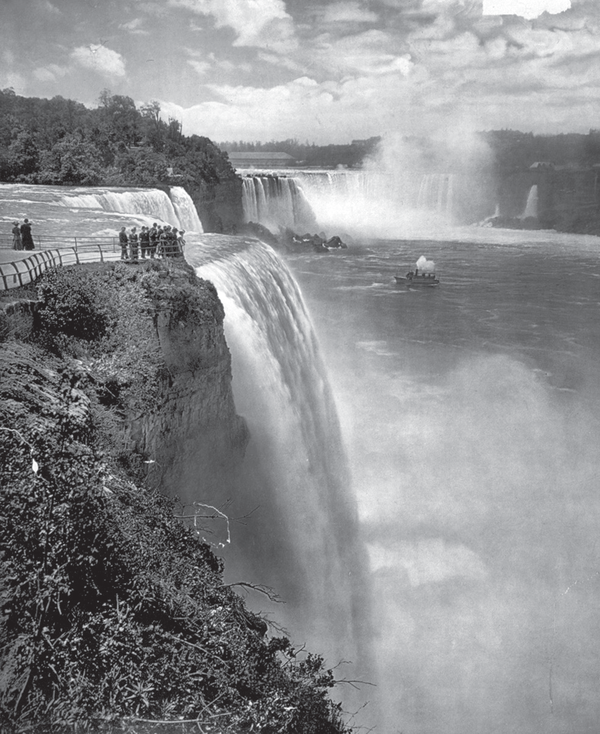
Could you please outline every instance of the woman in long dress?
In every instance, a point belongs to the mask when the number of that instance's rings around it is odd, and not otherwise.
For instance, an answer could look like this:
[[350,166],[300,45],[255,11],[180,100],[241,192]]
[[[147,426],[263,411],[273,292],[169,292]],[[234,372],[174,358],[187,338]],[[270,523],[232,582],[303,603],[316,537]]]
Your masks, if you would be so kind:
[[21,237],[20,227],[18,222],[13,222],[13,227],[12,231],[13,237],[13,250],[22,250],[23,248]]

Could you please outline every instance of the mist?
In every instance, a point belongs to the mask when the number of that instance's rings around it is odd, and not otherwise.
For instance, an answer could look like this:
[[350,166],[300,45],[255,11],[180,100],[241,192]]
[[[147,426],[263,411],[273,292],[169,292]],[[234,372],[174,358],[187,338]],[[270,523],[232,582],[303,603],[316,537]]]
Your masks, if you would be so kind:
[[496,190],[493,174],[493,155],[481,136],[463,130],[448,131],[427,138],[407,137],[396,134],[383,137],[374,155],[364,160],[362,171],[300,172],[294,173],[320,227],[329,235],[344,233],[361,238],[391,238],[399,236],[439,236],[457,224],[468,224],[481,221],[495,212]]
[[[562,292],[542,299],[526,297],[512,308],[505,286],[486,295],[482,284],[480,309],[463,312],[459,281],[448,274],[454,247],[448,242],[428,251],[443,272],[440,292],[411,294],[382,282],[373,265],[370,287],[346,289],[333,283],[333,293],[322,296],[304,279],[333,383],[350,464],[373,587],[374,656],[377,662],[376,705],[381,715],[378,730],[385,734],[472,734],[515,731],[521,734],[595,732],[600,718],[597,630],[600,622],[600,577],[597,564],[596,532],[600,521],[600,496],[598,492],[600,429],[596,346],[580,350],[585,334],[565,339],[566,323],[586,323],[591,311],[573,313]],[[519,242],[520,250],[505,249],[501,257],[521,262],[528,245]],[[488,250],[472,246],[474,267],[488,260]],[[403,242],[402,251],[418,253],[421,246]],[[462,245],[459,262],[469,255],[469,245]],[[528,324],[523,334],[516,333],[518,324]]]

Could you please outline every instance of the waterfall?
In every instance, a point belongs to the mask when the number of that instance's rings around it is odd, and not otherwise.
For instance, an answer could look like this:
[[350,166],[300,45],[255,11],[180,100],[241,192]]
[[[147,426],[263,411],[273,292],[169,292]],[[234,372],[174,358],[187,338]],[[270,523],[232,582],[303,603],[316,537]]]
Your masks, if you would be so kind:
[[302,190],[298,185],[295,179],[283,176],[264,175],[264,176],[254,174],[243,178],[243,202],[244,218],[246,222],[254,222],[265,226],[275,233],[281,228],[289,228],[296,232],[303,232],[316,229],[316,223],[314,214]]
[[358,230],[366,226],[371,227],[383,221],[388,221],[392,212],[398,209],[402,199],[393,175],[384,173],[365,171],[299,171],[295,176],[315,214],[318,222],[330,235],[336,234],[340,231]]
[[256,493],[252,500],[261,505],[252,518],[251,547],[238,550],[243,573],[250,574],[253,563],[257,581],[275,587],[289,603],[276,609],[277,618],[283,616],[295,640],[306,640],[312,648],[324,652],[329,662],[352,659],[355,663],[357,642],[365,631],[360,620],[366,612],[358,597],[365,593],[366,583],[361,569],[364,561],[358,543],[356,510],[336,409],[314,330],[300,291],[289,270],[273,250],[262,243],[246,243],[232,250],[219,243],[215,256],[206,252],[206,245],[187,248],[186,257],[196,267],[198,275],[215,283],[225,310],[225,334],[232,356],[234,396],[238,412],[247,419],[251,436],[242,483],[243,494]]
[[170,188],[170,197],[179,221],[179,227],[187,232],[202,233],[204,230],[193,201],[185,189],[179,186],[174,186]]
[[531,217],[536,219],[538,215],[538,185],[532,185],[529,191],[525,207],[522,213],[519,218],[523,219]]
[[[419,174],[399,169],[395,171],[358,170],[304,171],[273,171],[261,174],[248,174],[244,179],[244,208],[246,221],[258,221],[274,231],[283,226],[302,231],[324,230],[327,236],[345,233],[383,237],[431,223],[431,212],[437,214],[436,223],[448,223],[454,213],[455,185],[455,174]],[[312,228],[299,226],[293,208],[302,197],[313,213],[315,222]]]
[[420,184],[417,201],[417,209],[443,214],[451,215],[453,210],[453,202],[454,176],[451,174],[430,173],[428,174],[423,174]]
[[160,220],[177,227],[181,226],[172,202],[164,191],[156,189],[138,189],[118,191],[105,189],[94,190],[87,188],[72,190],[62,196],[62,205],[72,209],[98,209],[109,212],[114,212],[126,214],[143,215]]

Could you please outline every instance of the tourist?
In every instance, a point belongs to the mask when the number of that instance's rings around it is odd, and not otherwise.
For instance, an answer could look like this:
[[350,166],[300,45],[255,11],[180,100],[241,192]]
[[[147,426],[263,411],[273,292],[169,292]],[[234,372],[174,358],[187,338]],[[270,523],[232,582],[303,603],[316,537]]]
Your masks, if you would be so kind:
[[149,231],[149,239],[150,247],[149,245],[150,258],[154,259],[156,254],[159,240],[159,232],[157,223],[153,223],[152,227]]
[[25,218],[23,223],[20,227],[20,232],[22,245],[22,249],[27,250],[34,250],[34,244],[31,231],[31,224],[27,218]]
[[178,241],[179,246],[180,254],[183,255],[185,248],[186,242],[184,238],[185,231],[181,230],[177,239]]
[[21,233],[19,224],[16,220],[13,224],[14,225],[12,230],[13,238],[13,250],[22,250],[23,248],[21,237]]
[[121,249],[121,260],[128,260],[128,238],[126,228],[122,227],[119,233],[119,242]]
[[149,231],[147,227],[143,225],[139,236],[141,255],[142,259],[146,259],[147,254],[149,255],[150,244],[149,237]]
[[139,240],[137,232],[135,227],[133,227],[129,236],[129,250],[130,260],[133,262],[138,262],[139,250]]
[[178,232],[177,228],[173,227],[170,232],[170,256],[175,257],[179,256]]
[[164,258],[166,256],[167,242],[167,234],[166,227],[159,227],[158,231],[158,235],[159,241],[158,250],[159,256]]

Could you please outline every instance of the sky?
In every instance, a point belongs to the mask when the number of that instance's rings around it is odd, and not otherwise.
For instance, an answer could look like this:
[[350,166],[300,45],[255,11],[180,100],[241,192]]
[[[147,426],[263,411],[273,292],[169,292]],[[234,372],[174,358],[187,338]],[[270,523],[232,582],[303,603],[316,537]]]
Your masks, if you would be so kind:
[[600,2],[593,0],[0,0],[0,88],[12,87],[19,95],[50,98],[59,95],[96,107],[102,89],[133,98],[138,104],[158,99],[165,115],[181,120],[184,134],[203,134],[218,142],[229,140],[263,141],[293,138],[318,144],[343,143],[378,135],[414,135],[444,130],[484,130],[508,128],[541,133],[584,132],[600,125],[597,107],[600,96]]

